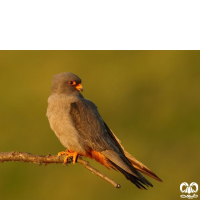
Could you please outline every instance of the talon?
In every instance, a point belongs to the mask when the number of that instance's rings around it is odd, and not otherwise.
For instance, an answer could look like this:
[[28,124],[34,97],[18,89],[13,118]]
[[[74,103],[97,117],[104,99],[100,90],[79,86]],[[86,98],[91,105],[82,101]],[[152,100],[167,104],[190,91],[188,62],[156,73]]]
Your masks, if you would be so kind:
[[60,152],[58,154],[59,157],[66,154],[66,152],[64,151]]
[[73,164],[75,164],[78,154],[77,152],[74,152],[73,157]]
[[64,163],[67,163],[67,161],[69,157],[73,157],[73,164],[75,164],[78,154],[77,152],[71,152],[68,150],[64,151],[60,152],[59,151],[58,156],[66,155],[64,159]]
[[70,156],[66,156],[64,159],[64,163],[66,164],[68,159]]

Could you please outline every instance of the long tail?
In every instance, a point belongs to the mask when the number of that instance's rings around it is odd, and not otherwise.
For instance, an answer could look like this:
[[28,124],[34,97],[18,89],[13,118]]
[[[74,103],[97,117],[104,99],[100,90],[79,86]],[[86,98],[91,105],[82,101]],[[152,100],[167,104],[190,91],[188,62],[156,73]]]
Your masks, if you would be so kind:
[[111,132],[117,141],[124,152],[124,153],[126,157],[130,162],[134,168],[135,168],[141,172],[147,175],[152,178],[153,178],[158,181],[163,182],[160,178],[147,167],[142,163],[140,162],[136,159],[130,154],[126,151],[122,145],[120,140],[119,140],[111,129],[110,130]]
[[147,189],[146,188],[145,186],[149,187],[149,186],[153,187],[153,185],[148,181],[142,177],[142,179],[135,176],[127,172],[111,161],[109,162],[119,171],[127,178],[127,180],[131,181],[132,183],[136,185],[136,187],[143,190],[143,189]]
[[118,152],[117,154],[115,151],[109,150],[104,150],[106,151],[102,151],[101,154],[106,157],[113,167],[119,171],[129,180],[133,183],[139,188],[142,189],[146,189],[145,186],[149,186],[153,187],[153,186],[148,180],[144,178],[140,172],[135,168],[125,156],[125,155]]
[[[129,180],[134,184],[140,189],[146,189],[145,186],[149,186],[153,187],[153,185],[147,180],[135,169],[124,155],[123,155],[119,156],[119,155],[112,151],[105,151],[101,153],[100,152],[92,151],[91,152],[91,153],[87,155],[87,157],[94,159],[109,169],[112,168],[120,172]],[[120,157],[122,156],[122,158]]]
[[152,178],[153,178],[158,181],[162,182],[162,180],[154,173],[147,167],[136,159],[125,150],[124,151],[125,155],[131,163],[136,169]]
[[120,151],[107,150],[100,152],[92,150],[89,154],[85,155],[86,156],[95,160],[103,165],[109,169],[112,168],[116,170],[121,172],[124,176],[134,184],[140,189],[146,189],[145,185],[146,186],[149,187],[149,186],[153,187],[153,186],[148,180],[144,178],[140,172],[141,172],[157,180],[158,181],[162,182],[162,180],[154,173],[147,167],[140,162],[127,152],[122,145],[120,140],[116,137],[112,130],[108,128],[106,124],[105,123],[107,130],[111,131],[109,133],[112,139],[116,140],[116,147],[118,144],[118,150]]
[[[139,171],[143,172],[144,171],[146,175],[152,176],[153,173],[155,177],[157,177],[157,180],[160,180],[157,176],[147,168],[144,168],[145,170],[142,171],[143,168],[138,164],[140,162],[136,160],[129,160],[128,158],[132,159],[131,155],[127,153],[128,157],[127,157],[126,158],[124,154],[117,154],[116,152],[109,150],[105,150],[107,151],[99,152],[95,151],[91,151],[90,154],[84,156],[94,159],[109,169],[112,168],[120,172],[130,181],[134,184],[140,189],[146,189],[145,185],[146,186],[149,187],[149,186],[153,187],[153,185],[146,179],[145,179]],[[132,165],[132,162],[134,161],[134,165]]]

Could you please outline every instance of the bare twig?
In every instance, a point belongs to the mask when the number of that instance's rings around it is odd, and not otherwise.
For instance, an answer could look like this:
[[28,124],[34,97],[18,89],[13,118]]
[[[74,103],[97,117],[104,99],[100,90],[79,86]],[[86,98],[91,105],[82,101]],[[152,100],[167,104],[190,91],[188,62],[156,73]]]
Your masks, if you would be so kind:
[[[64,163],[64,160],[65,156],[61,156],[59,157],[55,155],[46,155],[48,156],[34,155],[29,153],[13,151],[11,152],[0,152],[0,162],[13,161],[25,162],[39,164],[37,165],[42,165],[42,163],[45,163],[46,165],[52,163]],[[83,160],[79,155],[76,162],[81,164],[86,168],[98,176],[105,180],[111,184],[116,188],[120,188],[121,186],[117,183],[100,172],[94,168],[90,166],[89,162]],[[68,164],[72,162],[72,158],[68,158],[67,163]]]

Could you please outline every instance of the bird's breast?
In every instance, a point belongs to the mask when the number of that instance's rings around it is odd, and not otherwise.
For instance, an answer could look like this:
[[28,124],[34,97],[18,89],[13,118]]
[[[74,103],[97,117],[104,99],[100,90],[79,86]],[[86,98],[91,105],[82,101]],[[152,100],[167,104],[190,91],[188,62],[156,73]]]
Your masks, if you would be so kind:
[[70,105],[72,104],[64,99],[56,98],[53,99],[49,98],[48,100],[48,104],[47,115],[50,125],[51,129],[53,130],[63,146],[70,150],[80,152],[78,153],[86,154],[87,148],[88,148],[85,142],[80,136],[78,132],[75,127],[74,123],[70,115]]

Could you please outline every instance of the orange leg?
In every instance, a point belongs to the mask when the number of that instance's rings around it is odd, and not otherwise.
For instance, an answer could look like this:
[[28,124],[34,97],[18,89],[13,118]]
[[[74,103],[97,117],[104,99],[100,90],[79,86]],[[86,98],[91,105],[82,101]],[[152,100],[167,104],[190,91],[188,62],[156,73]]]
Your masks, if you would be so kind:
[[58,156],[66,155],[65,160],[64,158],[64,163],[67,163],[67,159],[70,157],[73,157],[73,164],[75,164],[77,156],[78,156],[78,153],[76,152],[71,152],[68,150],[64,151],[60,152],[59,151]]

